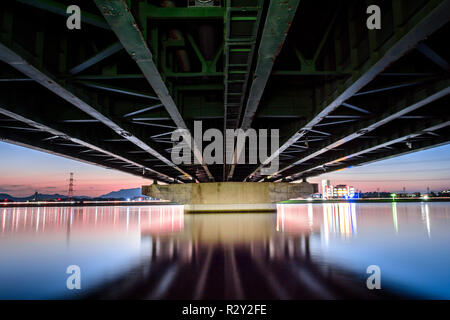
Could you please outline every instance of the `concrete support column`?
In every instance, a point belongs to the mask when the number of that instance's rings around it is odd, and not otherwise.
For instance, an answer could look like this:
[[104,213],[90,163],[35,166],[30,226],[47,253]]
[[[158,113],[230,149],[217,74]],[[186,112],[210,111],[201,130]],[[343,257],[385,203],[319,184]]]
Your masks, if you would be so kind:
[[306,182],[296,183],[284,183],[264,182],[260,183],[244,182],[218,182],[216,183],[182,184],[160,185],[155,184],[142,187],[142,193],[152,197],[172,201],[180,204],[184,204],[186,211],[221,212],[272,211],[276,209],[275,203],[282,201],[295,198],[305,198],[311,196],[315,191],[314,185]]

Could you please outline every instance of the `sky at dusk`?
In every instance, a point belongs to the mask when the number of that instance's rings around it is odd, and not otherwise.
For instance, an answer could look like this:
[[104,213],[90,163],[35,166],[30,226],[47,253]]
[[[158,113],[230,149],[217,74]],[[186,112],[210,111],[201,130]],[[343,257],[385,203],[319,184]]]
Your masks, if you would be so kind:
[[0,193],[5,193],[15,196],[27,196],[33,194],[36,190],[40,193],[51,194],[57,193],[66,195],[68,191],[69,179],[70,172],[74,172],[74,194],[78,196],[99,196],[116,190],[140,187],[151,182],[150,180],[142,178],[118,171],[104,168],[30,149],[2,142],[0,142]]
[[[75,182],[75,195],[97,196],[122,189],[141,187],[152,182],[150,180],[117,171],[99,167],[6,143],[0,142],[0,193],[5,193],[15,196],[27,196],[36,192],[50,194],[56,193],[67,194],[70,172],[74,172]],[[426,191],[428,186],[432,190],[437,191],[450,188],[450,144],[398,157],[311,178],[307,181],[319,183],[321,179],[330,179],[332,184],[348,184],[363,192],[374,191],[378,188],[382,191],[395,192],[402,191],[404,186],[407,192]]]

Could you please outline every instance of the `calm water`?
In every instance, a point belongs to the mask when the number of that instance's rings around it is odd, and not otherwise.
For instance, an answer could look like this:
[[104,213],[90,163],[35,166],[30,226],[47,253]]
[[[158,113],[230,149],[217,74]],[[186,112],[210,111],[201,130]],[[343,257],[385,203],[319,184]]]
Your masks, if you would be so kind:
[[[0,298],[28,299],[33,298],[147,298],[151,299],[178,298],[190,299],[253,298],[281,299],[312,298],[379,298],[389,297],[450,298],[450,203],[411,203],[343,204],[296,204],[278,205],[277,214],[218,214],[184,215],[182,206],[44,208],[0,208]],[[366,267],[377,264],[381,270],[381,290],[367,290],[366,285]],[[68,290],[66,268],[70,265],[79,265],[81,272],[81,290]]]

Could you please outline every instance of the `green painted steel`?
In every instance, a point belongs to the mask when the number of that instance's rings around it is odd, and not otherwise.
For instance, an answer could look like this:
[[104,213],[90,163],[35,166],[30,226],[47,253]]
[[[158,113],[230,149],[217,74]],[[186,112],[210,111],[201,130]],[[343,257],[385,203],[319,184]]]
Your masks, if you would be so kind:
[[141,15],[148,17],[146,18],[168,20],[177,19],[224,19],[225,9],[222,7],[186,7],[188,8],[180,7],[160,7],[150,4],[144,3],[141,4]]
[[[252,66],[257,38],[260,27],[261,16],[264,6],[264,1],[258,1],[256,6],[243,8],[229,0],[227,0],[226,5],[225,34],[225,60],[224,71],[225,75],[224,80],[224,131],[227,129],[235,129],[238,127],[246,94],[248,81]],[[223,179],[225,180],[234,167],[228,165],[224,165],[223,170]],[[232,65],[235,60],[244,62],[242,66]],[[236,74],[239,79],[233,79]],[[225,145],[225,149],[230,148]]]
[[65,88],[57,81],[53,75],[49,75],[36,67],[25,58],[23,57],[32,56],[23,51],[21,55],[1,43],[0,44],[0,60],[11,65],[54,93],[75,106],[89,115],[103,123],[115,131],[118,135],[122,136],[139,147],[168,165],[173,167],[178,170],[184,175],[189,176],[186,172],[179,168],[143,141],[127,131],[121,125],[107,117],[91,105],[91,103],[86,101],[86,98],[80,98],[77,94],[75,89]]
[[328,158],[319,165],[300,171],[291,176],[292,180],[302,179],[314,171],[320,170],[323,171],[330,167],[337,166],[341,169],[349,167],[349,164],[343,164],[343,161],[354,161],[361,156],[386,149],[392,150],[392,146],[400,143],[404,143],[415,138],[421,137],[428,134],[432,134],[433,132],[450,126],[450,121],[447,119],[434,120],[432,125],[425,123],[419,128],[410,128],[408,133],[399,137],[394,138],[390,137],[383,137],[382,139],[378,139],[362,145],[358,148],[356,152],[350,151],[352,152],[346,151],[335,154],[332,158]]
[[[184,129],[188,129],[176,105],[153,60],[152,54],[149,49],[144,38],[138,27],[134,18],[125,2],[120,0],[109,1],[101,0],[94,0],[99,9],[119,39],[123,46],[137,64],[168,112],[178,128]],[[202,165],[203,159],[202,154],[194,142],[193,149],[194,156],[198,161]],[[202,166],[211,181],[214,179],[206,165]]]
[[299,5],[300,0],[291,0],[289,1],[271,1],[269,7],[258,51],[258,56],[257,63],[253,78],[241,126],[242,130],[247,130],[250,126],[259,104],[272,71],[274,63],[282,48]]
[[406,114],[414,111],[424,106],[442,98],[450,94],[450,80],[444,80],[434,84],[426,86],[420,90],[416,91],[413,95],[409,97],[408,101],[412,101],[407,106],[407,100],[403,99],[398,102],[385,113],[377,118],[358,122],[350,134],[346,132],[339,136],[329,138],[316,150],[308,152],[299,158],[273,175],[276,175],[310,160],[318,157],[328,151],[336,148],[350,141],[370,132],[375,130],[390,121],[397,119]]
[[[35,121],[30,119],[32,116],[32,111],[40,101],[35,101],[33,106],[28,104],[32,103],[20,96],[21,104],[21,108],[10,108],[4,107],[0,108],[0,114],[4,115],[21,122],[32,128],[37,129],[32,138],[24,139],[13,134],[9,133],[5,136],[13,137],[13,141],[17,141],[28,146],[38,147],[52,153],[64,154],[67,156],[68,151],[55,149],[55,143],[49,145],[42,142],[50,139],[47,138],[37,142],[33,140],[41,133],[50,134],[51,140],[60,139],[66,142],[69,142],[93,152],[113,158],[119,161],[123,164],[127,164],[133,166],[135,170],[125,170],[130,173],[142,176],[142,168],[145,168],[144,176],[148,173],[154,173],[152,176],[170,182],[175,178],[170,177],[142,164],[125,157],[118,152],[114,152],[108,151],[106,147],[98,144],[100,143],[92,141],[96,138],[83,136],[78,132],[70,132],[66,126],[60,128],[53,123],[48,123],[44,121]],[[78,159],[108,168],[108,163],[96,159],[88,156],[83,156],[81,152],[69,152],[69,156],[74,159]],[[11,98],[3,92],[0,100],[3,106],[10,106]],[[138,168],[139,174],[135,173]]]
[[[171,183],[178,180],[185,183],[229,180],[255,182],[299,179],[443,143],[450,138],[448,99],[448,67],[450,59],[447,48],[450,16],[450,0],[401,0],[380,2],[382,13],[382,29],[369,31],[365,26],[368,15],[365,10],[374,1],[294,0],[224,0],[216,7],[198,7],[178,0],[172,3],[144,0],[102,0],[81,2],[81,30],[67,30],[66,23],[68,1],[44,0],[3,1],[0,13],[0,50],[4,62],[0,66],[2,109],[0,113],[0,138],[146,177]],[[172,165],[170,131],[179,127],[192,129],[195,120],[201,120],[204,128],[279,129],[281,145],[266,162],[255,165],[240,164],[235,166],[216,164],[206,166],[201,163]],[[279,173],[270,177],[261,176],[259,169],[275,157],[280,157]],[[195,160],[202,157],[199,148],[194,148]]]
[[[241,129],[246,130],[251,127],[251,123],[255,115],[267,83],[271,74],[274,63],[282,48],[290,27],[292,23],[299,4],[300,0],[292,0],[288,1],[270,1],[268,10],[258,50],[257,64],[253,76],[241,125]],[[236,165],[232,164],[226,180],[232,179]],[[239,115],[241,114],[242,104],[239,110]]]
[[152,55],[134,19],[127,6],[124,2],[119,0],[115,1],[108,1],[96,0],[95,2],[124,47],[142,71],[144,75],[164,105],[178,127],[182,128],[186,128],[185,123],[180,114],[165,84],[162,79],[160,74],[152,59]]
[[[379,46],[375,58],[369,57],[359,70],[354,72],[353,76],[343,85],[339,86],[332,94],[326,95],[317,112],[309,117],[308,122],[304,124],[298,123],[292,131],[294,132],[266,161],[250,173],[246,178],[247,179],[251,176],[255,176],[260,169],[308,133],[314,126],[322,121],[327,115],[335,110],[365,86],[373,80],[373,78],[383,71],[392,63],[397,60],[405,54],[421,41],[440,28],[450,20],[450,1],[437,1],[430,1],[418,12],[407,21],[404,24],[402,28],[395,29],[393,34]],[[356,50],[354,46],[352,50]],[[357,62],[353,62],[354,66]]]

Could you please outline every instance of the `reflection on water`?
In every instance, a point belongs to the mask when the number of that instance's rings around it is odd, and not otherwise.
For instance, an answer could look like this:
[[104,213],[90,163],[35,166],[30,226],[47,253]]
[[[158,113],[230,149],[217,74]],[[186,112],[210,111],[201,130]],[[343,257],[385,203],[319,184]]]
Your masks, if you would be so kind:
[[183,229],[184,219],[183,206],[150,206],[148,207],[57,207],[3,208],[1,214],[2,228],[1,237],[10,236],[14,233],[39,234],[39,233],[66,232],[69,236],[71,230],[75,231],[88,230],[98,230],[104,232],[108,230],[136,231],[140,232],[159,233],[178,232]]
[[[226,298],[249,299],[342,298],[361,297],[374,298],[412,296],[431,298],[450,298],[450,204],[444,203],[377,203],[289,204],[277,205],[277,214],[216,214],[184,215],[182,206],[42,208],[0,208],[0,298],[150,298],[219,299]],[[382,290],[374,292],[366,288],[366,267],[373,264],[380,266],[382,274]],[[66,289],[66,267],[74,264],[80,266],[82,274],[82,289],[78,291]]]

